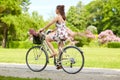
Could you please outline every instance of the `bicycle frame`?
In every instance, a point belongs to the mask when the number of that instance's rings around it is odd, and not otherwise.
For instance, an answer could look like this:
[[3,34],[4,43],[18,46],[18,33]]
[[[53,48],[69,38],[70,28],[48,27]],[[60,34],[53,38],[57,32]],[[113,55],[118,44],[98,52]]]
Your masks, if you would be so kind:
[[[47,43],[45,39],[41,45],[41,49],[42,47],[47,53],[48,55],[48,52],[51,56],[52,52]],[[57,59],[56,56],[55,58],[54,56],[54,65],[57,66],[57,61],[56,63]],[[49,60],[48,58],[48,62],[49,64]]]
[[[43,43],[41,45],[45,50],[46,51],[50,53],[51,55],[52,53],[52,52],[47,43],[45,39],[44,39]],[[59,49],[59,54],[61,50],[62,52],[62,48],[61,47],[57,48]],[[61,41],[60,41],[60,44],[62,42],[64,45],[64,41]],[[46,33],[44,33],[43,34],[46,38]]]
[[[52,52],[52,51],[49,47],[45,39],[44,40],[42,44],[41,43],[41,48],[42,48],[48,53],[46,54],[50,53],[51,56]],[[55,56],[54,59],[54,63],[56,66],[59,65],[59,61],[60,62],[58,58],[59,58],[60,54],[62,51],[62,47],[59,47],[58,50],[58,54],[59,52],[57,59]],[[64,46],[65,45],[64,41],[61,40],[59,43],[61,44],[61,42]],[[43,35],[46,36],[47,34],[43,32]],[[49,63],[49,60],[48,61]]]
[[45,48],[45,51],[50,52],[48,53],[52,54],[52,52],[47,43],[45,39],[41,45],[44,50]]

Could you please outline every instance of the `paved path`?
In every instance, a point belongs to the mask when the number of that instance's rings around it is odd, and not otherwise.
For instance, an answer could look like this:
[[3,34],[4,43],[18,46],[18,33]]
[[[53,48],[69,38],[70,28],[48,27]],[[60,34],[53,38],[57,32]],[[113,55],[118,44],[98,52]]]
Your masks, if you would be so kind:
[[110,70],[112,69],[106,69],[90,68],[85,68],[80,72],[76,74],[68,74],[66,73],[62,70],[56,70],[55,67],[51,66],[46,67],[46,69],[44,71],[40,72],[33,72],[30,70],[28,68],[25,64],[12,64],[4,63],[0,63],[0,75],[7,76],[22,77],[28,77],[33,78],[35,77],[40,78],[38,77],[42,78],[46,78],[49,79],[49,78],[53,80],[120,80],[120,70],[114,69]]

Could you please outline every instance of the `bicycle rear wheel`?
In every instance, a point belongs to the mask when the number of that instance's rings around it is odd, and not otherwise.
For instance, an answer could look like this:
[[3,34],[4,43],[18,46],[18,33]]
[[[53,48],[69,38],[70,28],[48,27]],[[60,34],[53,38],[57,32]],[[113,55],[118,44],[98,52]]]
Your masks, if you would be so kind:
[[39,72],[43,70],[44,70],[47,65],[48,61],[48,56],[45,50],[39,46],[35,46],[31,48],[30,48],[27,53],[26,56],[26,63],[30,70],[34,71],[35,72]]
[[84,57],[83,52],[77,47],[73,46],[69,46],[65,48],[64,48],[61,54],[60,55],[59,59],[61,63],[61,65],[64,71],[70,74],[74,74],[77,73],[82,70],[82,69],[84,65]]

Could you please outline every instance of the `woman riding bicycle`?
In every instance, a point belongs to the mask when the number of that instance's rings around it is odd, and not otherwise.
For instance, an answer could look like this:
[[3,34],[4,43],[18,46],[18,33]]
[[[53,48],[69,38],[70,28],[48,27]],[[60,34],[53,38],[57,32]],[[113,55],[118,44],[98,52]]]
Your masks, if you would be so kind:
[[[74,46],[68,46],[64,48],[62,48],[63,46],[63,41],[68,40],[69,40],[73,41],[74,37],[79,34],[82,35],[78,32],[73,32],[68,28],[66,27],[65,22],[66,19],[64,9],[64,5],[58,5],[56,8],[56,12],[57,16],[47,25],[42,29],[37,32],[35,30],[31,29],[30,28],[29,33],[33,36],[31,37],[38,37],[38,41],[39,43],[39,37],[37,36],[41,36],[39,35],[37,35],[41,32],[47,29],[53,24],[55,23],[56,24],[56,28],[50,33],[47,35],[45,35],[46,37],[45,41],[43,41],[43,45],[39,45],[31,47],[27,52],[26,57],[26,63],[27,65],[32,71],[39,72],[43,70],[44,70],[47,65],[48,61],[49,63],[48,55],[48,51],[50,54],[52,50],[52,53],[50,57],[50,58],[54,57],[54,63],[57,68],[57,69],[61,69],[61,68],[66,72],[70,74],[74,74],[77,73],[83,68],[84,64],[84,57],[83,53],[78,47]],[[57,54],[53,47],[51,43],[53,41],[59,42],[58,43],[59,51],[58,51],[60,54],[59,53],[58,58],[55,57]],[[33,38],[33,44],[35,39],[36,38]],[[48,30],[47,34],[49,32]]]
[[67,27],[66,29],[65,21],[66,19],[64,9],[64,5],[58,5],[56,8],[56,12],[57,16],[48,24],[42,29],[41,28],[40,32],[45,30],[49,28],[51,25],[55,23],[56,25],[56,29],[53,30],[52,33],[48,34],[46,37],[46,41],[48,45],[52,51],[54,53],[49,57],[51,58],[57,55],[57,54],[54,49],[52,44],[50,43],[53,41],[57,41],[58,43],[58,47],[63,47],[63,43],[60,43],[61,40],[66,40],[68,36]]

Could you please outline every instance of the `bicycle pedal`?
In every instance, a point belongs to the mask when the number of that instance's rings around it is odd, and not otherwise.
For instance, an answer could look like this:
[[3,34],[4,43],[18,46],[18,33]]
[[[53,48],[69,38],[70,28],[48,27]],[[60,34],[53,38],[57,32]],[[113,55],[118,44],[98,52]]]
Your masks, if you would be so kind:
[[59,66],[56,68],[57,70],[62,69],[62,66]]

